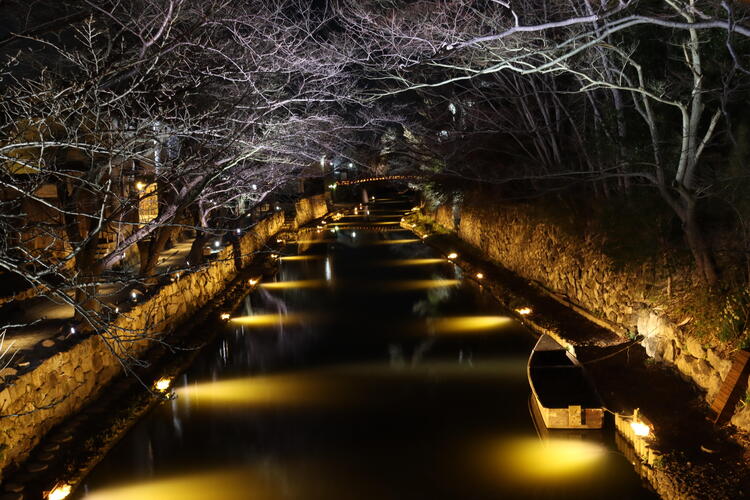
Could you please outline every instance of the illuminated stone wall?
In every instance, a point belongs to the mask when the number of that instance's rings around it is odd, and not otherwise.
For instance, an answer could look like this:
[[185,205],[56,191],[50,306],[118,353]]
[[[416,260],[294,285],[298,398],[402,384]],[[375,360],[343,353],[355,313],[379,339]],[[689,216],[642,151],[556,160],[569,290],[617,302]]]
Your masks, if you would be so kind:
[[321,194],[312,197],[300,199],[295,205],[295,217],[292,229],[295,230],[310,221],[321,217],[328,212],[328,208],[325,196]]
[[[462,206],[457,233],[460,238],[481,250],[489,259],[535,284],[563,302],[569,303],[598,322],[624,336],[638,334],[643,336],[642,343],[650,357],[673,366],[684,376],[693,381],[706,392],[706,400],[711,403],[732,366],[729,355],[721,344],[709,345],[685,333],[679,325],[684,318],[669,318],[664,307],[659,305],[659,298],[667,296],[667,278],[648,265],[631,266],[627,269],[616,265],[602,250],[602,241],[584,231],[566,231],[535,214],[528,205],[499,203],[486,199],[468,197]],[[454,230],[451,206],[442,206],[427,214],[447,229]],[[732,422],[750,430],[750,408],[746,413],[739,412]]]
[[[159,288],[154,294],[117,317],[111,324],[111,333],[86,337],[72,346],[55,346],[55,340],[48,339],[49,347],[37,346],[49,350],[49,356],[17,377],[11,384],[0,388],[0,471],[10,464],[21,462],[48,431],[91,401],[112,378],[121,372],[120,359],[113,353],[137,357],[149,347],[150,343],[143,338],[143,334],[158,336],[175,328],[222,291],[237,274],[232,248],[228,245],[208,265],[194,272],[185,274],[177,281]],[[251,262],[253,252],[261,248],[267,240],[282,228],[285,216],[279,212],[263,220],[240,239],[243,266]],[[139,340],[122,343],[114,343],[112,334],[125,337],[132,334]]]

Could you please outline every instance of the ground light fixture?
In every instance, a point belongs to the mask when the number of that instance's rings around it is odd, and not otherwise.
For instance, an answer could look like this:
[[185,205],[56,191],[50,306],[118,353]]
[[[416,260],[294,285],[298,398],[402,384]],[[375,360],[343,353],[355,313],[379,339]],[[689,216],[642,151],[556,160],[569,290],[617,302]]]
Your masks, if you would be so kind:
[[154,389],[159,392],[165,392],[171,387],[172,379],[168,377],[160,377],[154,384]]
[[651,429],[649,425],[642,421],[639,417],[639,411],[640,410],[636,409],[633,414],[630,426],[636,436],[641,437],[648,437],[651,433]]
[[448,254],[447,257],[449,260],[453,260],[457,258],[458,256],[459,255],[455,252],[452,252]]
[[52,490],[47,494],[46,499],[49,500],[62,500],[68,497],[72,490],[72,485],[65,483],[61,483],[54,486]]

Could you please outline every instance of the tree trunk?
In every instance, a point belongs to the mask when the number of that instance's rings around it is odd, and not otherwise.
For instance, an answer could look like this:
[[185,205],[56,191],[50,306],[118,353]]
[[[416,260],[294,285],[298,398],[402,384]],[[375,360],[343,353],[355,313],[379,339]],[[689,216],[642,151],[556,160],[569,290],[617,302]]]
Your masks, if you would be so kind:
[[147,283],[152,284],[156,281],[154,278],[154,274],[157,266],[158,260],[167,242],[171,236],[174,228],[168,227],[162,227],[164,228],[159,228],[148,246],[147,256],[145,260],[141,257],[141,264],[140,275],[147,278]]
[[705,282],[711,287],[718,285],[719,281],[719,275],[717,267],[711,251],[698,222],[695,203],[691,202],[685,212],[686,217],[683,223],[683,227],[689,247],[695,260],[697,270]]

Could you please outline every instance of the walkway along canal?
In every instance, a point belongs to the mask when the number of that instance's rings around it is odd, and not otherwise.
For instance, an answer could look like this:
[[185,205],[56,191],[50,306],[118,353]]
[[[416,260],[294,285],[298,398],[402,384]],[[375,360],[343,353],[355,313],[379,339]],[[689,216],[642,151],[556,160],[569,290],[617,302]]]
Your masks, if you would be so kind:
[[539,439],[530,415],[526,363],[535,338],[471,280],[464,280],[460,269],[398,224],[408,206],[397,200],[380,200],[332,223],[300,233],[298,241],[283,248],[276,282],[265,282],[245,298],[214,342],[206,347],[190,368],[174,381],[176,398],[163,404],[136,425],[93,471],[73,496],[87,500],[394,499],[575,498],[653,498],[629,462],[616,449],[612,430],[580,436]]

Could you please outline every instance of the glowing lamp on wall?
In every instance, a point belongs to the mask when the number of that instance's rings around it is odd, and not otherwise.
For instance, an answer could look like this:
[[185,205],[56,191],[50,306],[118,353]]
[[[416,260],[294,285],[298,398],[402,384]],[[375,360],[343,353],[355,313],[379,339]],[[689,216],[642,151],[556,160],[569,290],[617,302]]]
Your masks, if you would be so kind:
[[62,500],[68,497],[72,490],[72,485],[65,483],[56,485],[47,495],[47,500]]
[[165,392],[170,388],[172,381],[172,379],[168,377],[163,377],[159,379],[154,383],[154,389],[159,392]]

